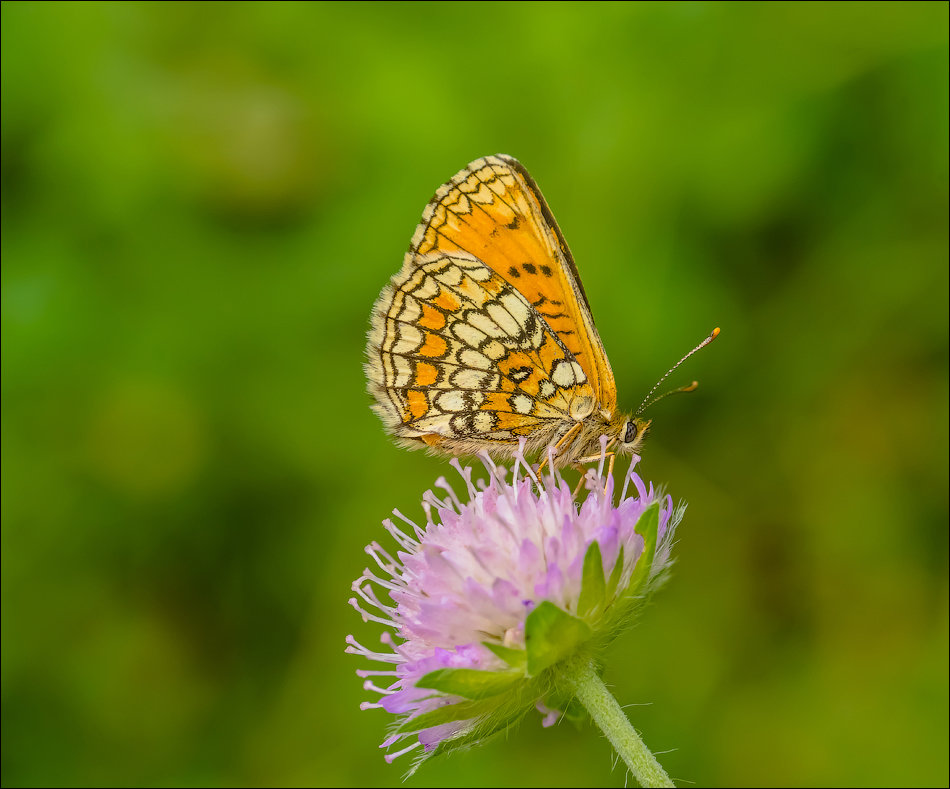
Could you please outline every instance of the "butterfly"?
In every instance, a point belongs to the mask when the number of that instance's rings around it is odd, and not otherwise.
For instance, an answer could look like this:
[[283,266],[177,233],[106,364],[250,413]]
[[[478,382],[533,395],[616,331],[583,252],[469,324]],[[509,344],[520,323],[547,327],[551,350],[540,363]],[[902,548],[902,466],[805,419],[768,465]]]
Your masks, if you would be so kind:
[[365,367],[374,410],[400,445],[456,455],[474,454],[483,449],[495,454],[513,455],[524,438],[528,453],[552,446],[555,465],[575,465],[600,456],[602,434],[614,453],[633,454],[641,444],[651,422],[618,411],[615,380],[569,247],[535,181],[517,159],[500,154],[475,160],[439,188],[424,211],[400,270],[383,290],[372,310]]

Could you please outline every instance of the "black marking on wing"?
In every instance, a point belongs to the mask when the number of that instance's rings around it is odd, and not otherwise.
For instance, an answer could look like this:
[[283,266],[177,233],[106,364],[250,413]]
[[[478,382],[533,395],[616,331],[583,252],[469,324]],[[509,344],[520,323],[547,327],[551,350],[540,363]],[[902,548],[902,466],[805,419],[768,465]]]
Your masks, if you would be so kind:
[[510,370],[507,377],[516,383],[520,383],[528,379],[531,375],[534,369],[530,367],[521,367]]

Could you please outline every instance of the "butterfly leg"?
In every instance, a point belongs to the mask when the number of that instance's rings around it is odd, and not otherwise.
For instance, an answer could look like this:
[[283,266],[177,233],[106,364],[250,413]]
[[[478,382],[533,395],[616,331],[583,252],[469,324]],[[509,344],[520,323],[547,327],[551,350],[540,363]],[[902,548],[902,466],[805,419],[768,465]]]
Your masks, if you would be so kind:
[[[587,469],[582,464],[598,461],[602,458],[599,454],[578,459],[572,466],[582,475],[572,495],[576,498],[583,484],[586,474]],[[608,460],[607,477],[611,476],[613,472],[616,456],[614,452],[607,452],[604,457]]]
[[576,499],[583,486],[587,469],[582,465],[578,463],[574,463],[573,468],[580,473],[580,478],[572,493],[572,498]]
[[[582,428],[582,422],[576,422],[558,441],[553,448],[553,457],[557,457],[563,447],[568,445]],[[548,455],[545,456],[538,468],[536,472],[540,475],[548,461]]]

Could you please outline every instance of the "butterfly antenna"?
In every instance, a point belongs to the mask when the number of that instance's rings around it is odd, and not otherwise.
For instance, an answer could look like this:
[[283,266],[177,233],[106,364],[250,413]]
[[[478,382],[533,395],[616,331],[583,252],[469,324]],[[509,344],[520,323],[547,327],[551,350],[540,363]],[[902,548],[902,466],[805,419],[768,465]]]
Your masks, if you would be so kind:
[[698,386],[698,382],[694,381],[689,384],[669,391],[651,400],[650,399],[653,393],[666,379],[671,374],[691,356],[704,347],[711,343],[720,333],[720,328],[716,327],[709,336],[681,358],[676,364],[661,377],[648,393],[634,415],[635,417],[640,415],[645,409],[667,396],[678,393],[684,393],[694,391]]

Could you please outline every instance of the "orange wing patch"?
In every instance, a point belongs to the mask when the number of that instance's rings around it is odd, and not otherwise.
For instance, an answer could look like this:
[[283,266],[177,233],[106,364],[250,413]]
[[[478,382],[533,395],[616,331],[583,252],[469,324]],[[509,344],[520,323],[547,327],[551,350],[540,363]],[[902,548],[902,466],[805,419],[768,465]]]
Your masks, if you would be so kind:
[[544,199],[530,175],[515,159],[501,154],[476,160],[440,188],[427,207],[413,237],[404,267],[409,268],[432,253],[466,253],[480,260],[506,283],[519,292],[557,336],[561,346],[571,354],[584,371],[600,407],[612,413],[616,405],[616,387],[614,377],[598,334],[570,251]]

